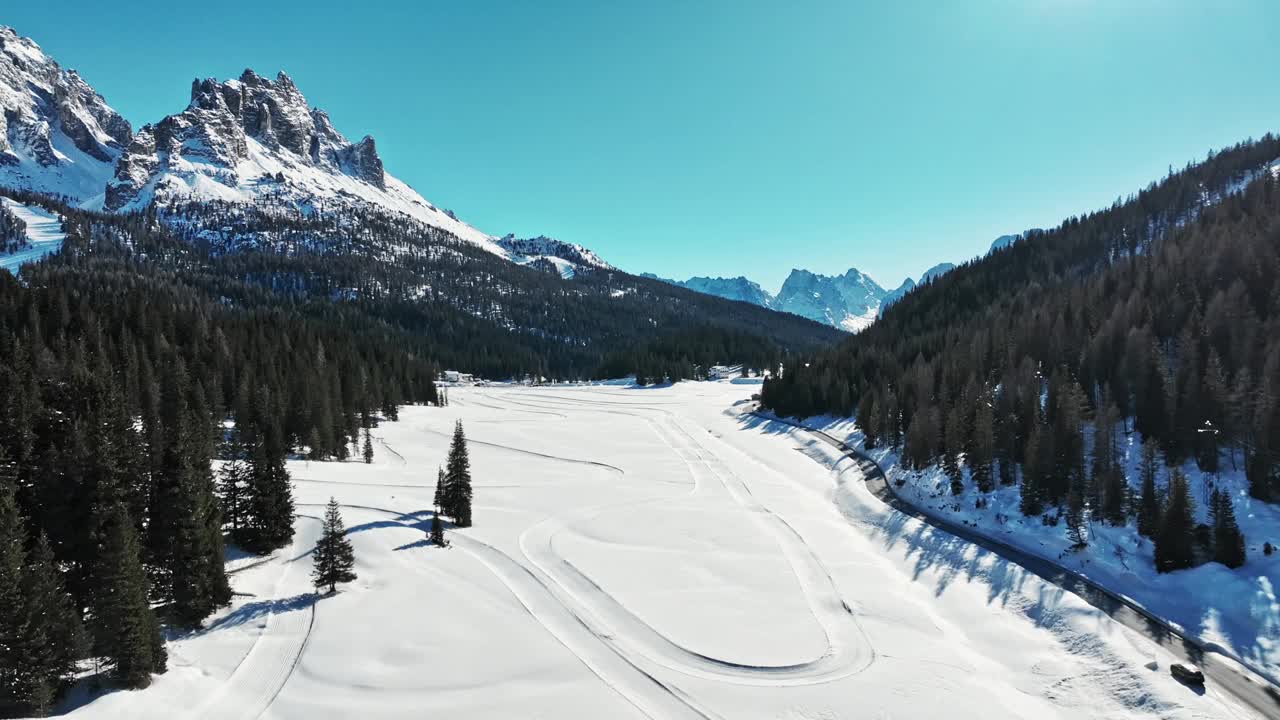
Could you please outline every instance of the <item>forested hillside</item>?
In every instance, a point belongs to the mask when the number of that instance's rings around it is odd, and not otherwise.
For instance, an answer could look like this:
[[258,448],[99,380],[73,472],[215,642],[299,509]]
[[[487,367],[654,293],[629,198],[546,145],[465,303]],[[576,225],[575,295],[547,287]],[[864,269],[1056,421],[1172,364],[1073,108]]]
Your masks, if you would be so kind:
[[[394,416],[397,404],[434,402],[437,366],[427,361],[427,341],[340,306],[312,313],[254,285],[226,277],[192,284],[189,271],[164,262],[175,240],[135,230],[132,220],[69,214],[64,253],[24,269],[21,281],[0,271],[0,646],[0,715],[45,713],[68,684],[82,657],[95,658],[119,683],[138,687],[166,665],[159,623],[191,628],[231,597],[223,566],[224,504],[228,493],[239,497],[232,540],[260,553],[285,545],[292,533],[293,509],[284,458],[297,447],[317,458],[348,456],[361,427],[376,413]],[[242,460],[243,475],[223,479],[216,495],[211,460],[218,456]],[[231,419],[236,429],[224,439],[223,422]]]
[[[706,328],[751,339],[734,347],[741,357],[717,357],[712,362],[745,362],[761,364],[790,352],[810,352],[834,342],[841,334],[808,320],[702,294],[610,269],[580,266],[571,277],[513,263],[433,227],[374,209],[302,213],[289,209],[201,201],[130,217],[127,222],[150,235],[172,226],[169,267],[190,268],[191,281],[213,287],[231,277],[255,287],[268,288],[296,303],[321,307],[346,306],[428,339],[435,362],[491,378],[539,376],[555,379],[579,379],[636,372],[635,364],[617,364],[618,351],[642,345],[658,337],[695,337],[695,329]],[[693,377],[691,367],[667,366],[672,378]]]
[[[1068,220],[1055,230],[1035,233],[908,294],[868,330],[833,350],[792,365],[763,388],[764,404],[785,415],[855,414],[869,444],[901,445],[905,462],[916,469],[940,461],[959,491],[965,466],[979,490],[1020,481],[1024,514],[1036,515],[1051,507],[1066,507],[1068,522],[1081,522],[1084,514],[1122,524],[1156,498],[1139,499],[1116,465],[1110,443],[1091,441],[1133,429],[1157,447],[1171,466],[1193,457],[1205,472],[1230,462],[1245,468],[1254,497],[1280,500],[1280,184],[1269,166],[1280,154],[1280,140],[1270,136],[1216,154],[1103,211]],[[1191,562],[1189,545],[1160,569],[1184,567]]]

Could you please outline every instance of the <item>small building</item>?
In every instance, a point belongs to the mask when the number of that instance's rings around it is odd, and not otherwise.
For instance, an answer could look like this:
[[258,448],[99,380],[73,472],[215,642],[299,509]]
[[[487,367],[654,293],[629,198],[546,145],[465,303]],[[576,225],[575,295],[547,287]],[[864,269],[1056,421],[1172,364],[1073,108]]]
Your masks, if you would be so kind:
[[708,380],[716,380],[727,379],[736,376],[738,369],[730,366],[715,365],[708,369],[707,376]]
[[474,382],[474,375],[454,370],[445,370],[442,374],[442,379],[446,382],[464,384],[469,384]]

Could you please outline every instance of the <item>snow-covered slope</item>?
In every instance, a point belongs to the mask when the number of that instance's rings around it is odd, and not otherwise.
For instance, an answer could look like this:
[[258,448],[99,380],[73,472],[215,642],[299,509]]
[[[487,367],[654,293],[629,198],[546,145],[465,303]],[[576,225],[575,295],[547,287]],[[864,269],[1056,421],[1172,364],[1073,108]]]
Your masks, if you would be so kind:
[[508,258],[519,264],[552,269],[566,279],[573,278],[579,268],[589,268],[612,269],[610,265],[592,251],[582,246],[543,236],[531,238],[518,238],[511,233],[496,240],[496,244],[506,253]]
[[372,137],[351,143],[333,127],[325,111],[312,108],[285,72],[270,80],[247,69],[238,79],[221,82],[211,79],[193,81],[189,108],[139,130],[119,162],[101,200],[104,209],[115,212],[195,198],[251,202],[306,210],[364,203],[399,212],[505,256],[491,237],[427,202],[411,188],[385,172]]
[[[1202,473],[1192,460],[1179,466],[1188,479],[1197,522],[1212,523],[1208,499],[1215,488],[1227,495],[1246,540],[1248,561],[1236,571],[1212,562],[1168,574],[1155,571],[1153,541],[1140,535],[1132,518],[1121,528],[1090,517],[1086,549],[1074,549],[1067,536],[1065,522],[1044,523],[1040,516],[1024,517],[1020,511],[1020,485],[998,485],[992,493],[979,493],[963,461],[964,490],[953,496],[945,470],[936,464],[922,471],[910,471],[892,449],[881,447],[867,451],[885,468],[900,497],[929,514],[970,526],[973,530],[1074,570],[1174,623],[1204,641],[1221,647],[1273,681],[1280,681],[1280,603],[1275,590],[1280,586],[1280,566],[1263,552],[1264,543],[1276,544],[1280,509],[1248,496],[1248,481],[1237,458],[1224,459],[1221,473]],[[1120,461],[1135,497],[1141,491],[1138,482],[1142,443],[1140,434],[1119,431],[1116,438]],[[854,447],[861,447],[866,439],[852,418],[822,416],[808,419],[805,424],[828,433]],[[1158,485],[1167,487],[1169,469],[1161,467]]]
[[[871,718],[1191,720],[1195,718],[1252,718],[1212,683],[1199,695],[1168,676],[1171,654],[1068,594],[978,548],[890,511],[866,490],[853,466],[788,430],[736,414],[759,385],[734,381],[641,389],[614,386],[524,388],[505,386],[451,388],[448,408],[404,407],[399,422],[381,422],[373,430],[373,463],[290,461],[297,512],[293,544],[267,558],[233,560],[234,604],[169,644],[169,670],[143,692],[107,692],[67,714],[83,720],[184,718],[381,719],[409,717],[799,720]],[[435,473],[459,419],[466,427],[476,496],[473,528],[446,528],[449,550],[429,544]],[[330,595],[315,595],[309,580],[323,507],[332,496],[341,504],[359,578]]]
[[0,26],[0,185],[81,199],[101,192],[123,147],[130,142],[132,135],[130,124],[114,110],[73,70],[64,70],[30,39],[21,37],[11,28]]
[[13,253],[0,253],[0,267],[16,274],[23,264],[35,261],[60,249],[66,237],[66,233],[62,230],[62,219],[40,207],[21,204],[6,197],[0,197],[0,204],[26,225],[26,244]]

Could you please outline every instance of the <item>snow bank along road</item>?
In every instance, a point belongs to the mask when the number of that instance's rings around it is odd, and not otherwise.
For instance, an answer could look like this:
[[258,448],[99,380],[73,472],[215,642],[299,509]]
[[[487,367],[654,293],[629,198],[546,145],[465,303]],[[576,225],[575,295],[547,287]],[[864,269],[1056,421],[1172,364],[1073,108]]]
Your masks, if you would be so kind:
[[827,433],[785,420],[751,413],[768,423],[782,423],[796,428],[839,450],[851,459],[865,479],[868,489],[879,499],[899,511],[976,544],[1013,562],[1051,583],[1068,590],[1109,615],[1114,620],[1158,643],[1182,660],[1200,666],[1210,681],[1225,688],[1238,699],[1266,718],[1280,718],[1280,692],[1268,681],[1229,657],[1224,660],[1220,651],[1184,634],[1177,628],[1131,601],[1066,568],[984,535],[966,526],[926,513],[900,498],[889,484],[884,470],[872,459]]
[[[296,543],[267,562],[236,560],[236,602],[197,633],[171,643],[171,670],[145,692],[114,692],[71,712],[93,718],[394,718],[444,713],[467,718],[1250,718],[1258,715],[1212,683],[1202,694],[1175,682],[1166,672],[1175,655],[1082,600],[994,553],[890,509],[869,493],[840,451],[781,424],[753,423],[742,411],[754,386],[727,382],[644,389],[623,386],[450,388],[450,408],[404,408],[399,422],[379,425],[374,464],[291,462],[299,513]],[[474,528],[448,531],[453,547],[438,549],[426,542],[436,475],[456,418],[467,428],[475,482]],[[358,579],[335,596],[316,599],[306,586],[318,506],[336,496],[356,550]]]

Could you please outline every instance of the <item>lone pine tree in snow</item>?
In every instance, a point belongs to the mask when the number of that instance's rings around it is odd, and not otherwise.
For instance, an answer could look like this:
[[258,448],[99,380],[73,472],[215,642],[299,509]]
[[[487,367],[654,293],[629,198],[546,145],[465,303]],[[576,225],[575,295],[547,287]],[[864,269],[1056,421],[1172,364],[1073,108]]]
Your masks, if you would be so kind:
[[460,419],[456,424],[447,462],[447,470],[444,487],[441,493],[441,511],[452,518],[458,527],[469,527],[471,523],[471,508],[472,492],[469,460],[463,427]]
[[439,509],[433,515],[431,527],[430,538],[432,543],[439,547],[443,547],[447,546],[447,542],[444,537],[443,527],[441,522]]
[[442,506],[443,493],[447,480],[444,471],[442,467],[438,467],[437,480],[434,495],[434,499],[433,503],[438,513]]
[[351,543],[345,536],[345,530],[336,499],[330,498],[323,523],[322,535],[314,551],[313,583],[318,588],[328,586],[330,593],[336,592],[336,583],[353,581],[357,577],[354,571],[354,552]]
[[374,456],[374,452],[371,437],[371,433],[369,427],[364,427],[363,448],[363,461],[367,464],[371,464]]

